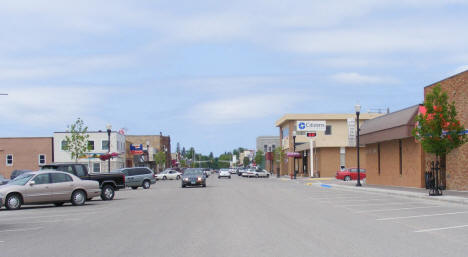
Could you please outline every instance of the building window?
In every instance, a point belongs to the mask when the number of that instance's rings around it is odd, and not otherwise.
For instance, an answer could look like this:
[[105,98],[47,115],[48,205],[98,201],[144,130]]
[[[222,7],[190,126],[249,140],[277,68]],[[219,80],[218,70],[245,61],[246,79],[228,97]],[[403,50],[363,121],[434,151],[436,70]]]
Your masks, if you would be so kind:
[[66,140],[62,140],[61,143],[61,150],[67,150],[68,148],[68,144]]
[[90,140],[92,141],[88,141],[88,150],[92,151],[92,150],[96,149],[94,147],[94,141]]
[[100,163],[93,163],[93,172],[98,173],[100,173]]
[[46,155],[44,154],[39,154],[38,159],[38,164],[41,165],[45,165],[46,163]]
[[6,154],[6,166],[12,166],[13,164],[13,156],[12,154],[8,154],[7,156]]
[[399,143],[399,170],[401,176],[402,174],[402,141],[400,138]]
[[264,153],[268,152],[267,151],[267,145],[264,145]]
[[380,176],[381,172],[381,154],[380,143],[378,143],[377,146],[378,167],[378,173]]
[[109,150],[109,141],[107,140],[102,140],[102,150]]
[[332,133],[332,126],[330,125],[326,125],[325,135],[331,135]]
[[273,144],[272,147],[272,151],[275,151],[276,146]]

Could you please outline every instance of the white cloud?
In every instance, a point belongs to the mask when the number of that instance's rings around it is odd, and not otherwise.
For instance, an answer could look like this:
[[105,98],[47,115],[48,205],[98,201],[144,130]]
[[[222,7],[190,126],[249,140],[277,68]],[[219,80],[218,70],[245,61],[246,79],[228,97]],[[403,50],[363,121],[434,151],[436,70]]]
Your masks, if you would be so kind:
[[74,120],[78,117],[83,117],[87,116],[89,120],[98,120],[99,113],[92,114],[99,109],[98,103],[102,102],[102,96],[105,91],[96,88],[74,87],[24,87],[26,88],[2,89],[2,93],[8,93],[8,96],[2,96],[0,103],[0,119],[32,127],[51,127],[59,125],[61,128],[65,128],[64,122]]
[[265,94],[261,95],[248,95],[240,97],[230,98],[201,103],[196,105],[191,109],[186,117],[198,123],[206,125],[211,125],[234,124],[256,119],[267,117],[271,115],[275,115],[277,116],[286,113],[289,109],[305,100],[304,95],[288,94]]
[[340,83],[347,84],[381,84],[396,83],[397,81],[396,79],[389,77],[372,76],[359,74],[359,73],[352,72],[348,72],[346,73],[338,73],[331,76],[332,79]]

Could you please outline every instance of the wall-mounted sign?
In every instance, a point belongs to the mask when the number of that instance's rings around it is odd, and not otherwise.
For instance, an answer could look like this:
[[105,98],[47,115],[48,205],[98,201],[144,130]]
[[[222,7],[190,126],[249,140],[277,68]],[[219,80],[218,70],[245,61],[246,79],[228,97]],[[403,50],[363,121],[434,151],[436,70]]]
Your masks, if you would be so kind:
[[130,144],[130,153],[136,155],[143,154],[143,145],[141,144]]
[[301,154],[298,152],[287,152],[287,157],[292,157],[296,158],[301,157]]
[[356,146],[356,122],[354,118],[349,118],[347,119],[348,131],[348,145],[353,147]]
[[326,129],[326,121],[297,121],[296,128],[297,131],[325,131]]

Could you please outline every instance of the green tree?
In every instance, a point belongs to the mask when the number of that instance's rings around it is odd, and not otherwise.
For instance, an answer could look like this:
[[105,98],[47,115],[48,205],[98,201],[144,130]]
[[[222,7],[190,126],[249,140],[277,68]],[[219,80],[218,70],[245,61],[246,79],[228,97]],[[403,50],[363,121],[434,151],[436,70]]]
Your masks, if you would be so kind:
[[414,137],[421,143],[425,152],[435,154],[437,161],[439,157],[447,154],[452,150],[460,146],[468,141],[467,135],[464,133],[465,129],[456,118],[457,114],[454,102],[448,104],[448,97],[446,93],[442,91],[440,85],[437,85],[431,92],[427,94],[424,102],[424,106],[426,110],[426,114],[418,114],[416,118],[418,126],[414,128],[412,132]]
[[72,159],[74,159],[76,163],[79,158],[85,154],[90,147],[88,144],[89,134],[87,134],[88,127],[84,125],[83,119],[78,118],[74,123],[68,126],[69,131],[71,135],[65,137],[65,150],[70,153]]
[[154,155],[154,159],[156,164],[158,168],[158,171],[160,171],[160,168],[164,166],[166,163],[166,156],[165,152],[161,151],[160,151],[155,154]]
[[281,148],[283,147],[277,147],[276,149],[275,147],[274,154],[274,159],[277,163],[279,168],[280,167],[282,166],[280,165],[283,160],[284,160],[286,156],[285,151]]
[[243,162],[244,167],[247,167],[250,163],[250,159],[248,157],[244,157]]
[[255,163],[260,167],[264,167],[264,154],[262,150],[258,150],[255,155]]
[[180,167],[186,167],[187,165],[185,159],[182,159],[179,161]]

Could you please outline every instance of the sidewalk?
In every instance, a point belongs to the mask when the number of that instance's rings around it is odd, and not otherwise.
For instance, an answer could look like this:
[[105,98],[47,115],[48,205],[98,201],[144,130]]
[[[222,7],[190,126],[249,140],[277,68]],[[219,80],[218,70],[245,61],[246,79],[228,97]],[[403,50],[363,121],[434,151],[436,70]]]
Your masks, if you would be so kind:
[[[429,196],[429,190],[422,188],[413,188],[392,186],[374,185],[370,185],[363,183],[361,187],[356,187],[356,181],[342,181],[334,179],[330,179],[314,184],[322,184],[337,188],[348,190],[373,192],[391,195],[395,195],[412,198],[418,198],[431,200],[436,201],[440,201],[456,203],[463,204],[468,204],[468,191],[462,191],[444,190],[442,196]],[[310,179],[311,183],[314,179]]]
[[[395,195],[404,197],[425,199],[429,200],[449,202],[468,205],[468,191],[462,191],[444,190],[442,196],[429,196],[429,190],[421,188],[413,188],[392,186],[370,185],[363,183],[361,187],[356,187],[356,181],[345,181],[337,180],[334,178],[317,178],[297,177],[296,181],[305,183],[305,184],[332,188],[336,188],[353,191],[364,191],[384,194],[391,195]],[[282,175],[281,180],[290,180],[290,178]]]

